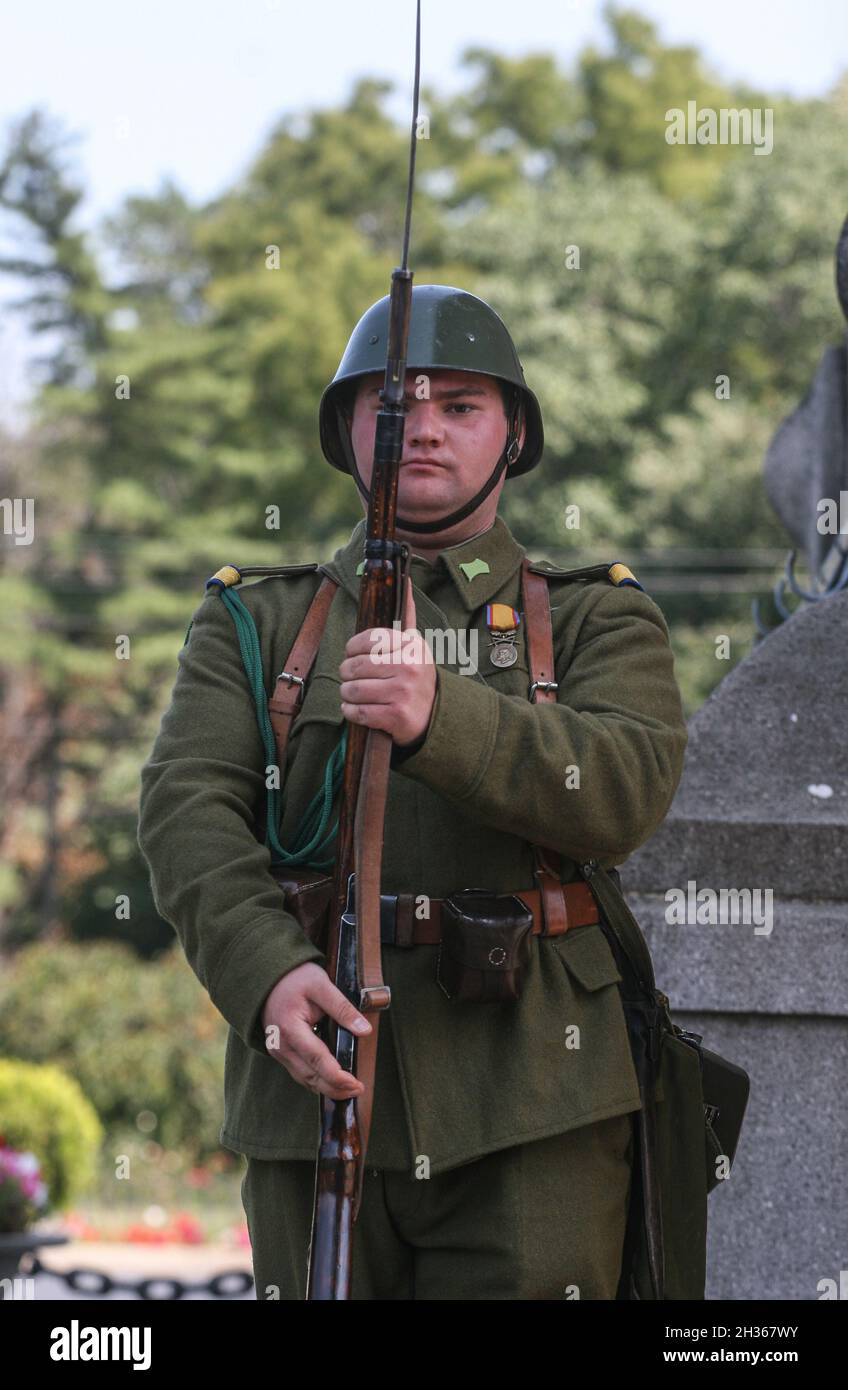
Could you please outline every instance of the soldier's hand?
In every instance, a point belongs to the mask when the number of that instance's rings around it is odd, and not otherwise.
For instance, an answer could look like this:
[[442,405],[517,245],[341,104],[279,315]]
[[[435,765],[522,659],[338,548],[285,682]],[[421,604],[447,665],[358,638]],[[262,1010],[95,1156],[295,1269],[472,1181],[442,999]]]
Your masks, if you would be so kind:
[[[325,1014],[355,1034],[368,1035],[372,1026],[333,984],[324,968],[315,962],[305,962],[279,979],[266,998],[261,1015],[268,1053],[283,1065],[295,1081],[313,1091],[338,1101],[353,1098],[363,1093],[364,1086],[338,1064],[330,1051],[312,1029]],[[361,1030],[355,1025],[359,1019],[366,1025]]]
[[346,719],[388,732],[396,744],[404,746],[417,740],[428,728],[436,693],[436,668],[430,648],[415,626],[416,618],[411,580],[407,580],[407,587],[403,631],[386,628],[369,628],[357,633],[346,643],[345,658],[340,664],[342,713]]

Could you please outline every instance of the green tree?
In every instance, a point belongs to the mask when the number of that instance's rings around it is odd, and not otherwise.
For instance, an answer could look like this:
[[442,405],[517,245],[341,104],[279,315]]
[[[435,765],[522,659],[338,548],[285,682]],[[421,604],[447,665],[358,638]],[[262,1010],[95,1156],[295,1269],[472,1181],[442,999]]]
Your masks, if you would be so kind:
[[[282,118],[235,186],[207,205],[193,206],[173,183],[125,202],[92,236],[78,229],[79,182],[67,168],[61,131],[38,111],[13,126],[0,170],[0,211],[14,229],[17,249],[1,263],[28,287],[20,306],[47,346],[31,433],[6,451],[5,492],[37,497],[35,545],[3,548],[8,630],[0,712],[10,810],[4,826],[6,944],[69,925],[77,936],[118,935],[152,954],[171,936],[154,914],[133,836],[139,772],[172,682],[188,618],[210,573],[221,565],[320,559],[345,540],[362,511],[353,485],[324,462],[317,439],[317,404],[355,321],[387,288],[400,246],[409,130],[387,115],[388,85],[365,76],[341,105]],[[690,711],[724,672],[713,659],[714,632],[729,631],[741,656],[752,633],[747,594],[721,587],[721,573],[686,581],[687,556],[708,571],[711,552],[782,546],[759,481],[763,450],[771,432],[804,391],[822,350],[842,329],[833,294],[831,261],[846,178],[846,81],[827,99],[797,103],[720,84],[695,50],[667,46],[641,15],[609,9],[606,51],[587,50],[567,73],[546,53],[509,58],[478,45],[465,51],[466,86],[450,97],[425,87],[413,234],[415,280],[460,284],[488,299],[508,321],[544,410],[547,446],[543,467],[505,488],[504,514],[528,548],[573,563],[662,552],[675,563],[639,573],[670,619]],[[756,158],[751,147],[669,146],[664,112],[692,98],[702,106],[770,105],[775,111],[774,153]],[[116,918],[115,900],[128,896],[130,918]],[[115,658],[119,638],[129,638],[129,661]]]

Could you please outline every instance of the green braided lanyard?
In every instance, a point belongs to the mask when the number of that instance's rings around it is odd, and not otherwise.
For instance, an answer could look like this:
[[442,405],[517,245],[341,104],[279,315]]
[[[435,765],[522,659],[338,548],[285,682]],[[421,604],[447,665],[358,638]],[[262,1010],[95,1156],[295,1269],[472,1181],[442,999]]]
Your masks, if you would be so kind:
[[[321,786],[306,809],[291,850],[285,850],[279,842],[278,833],[282,811],[281,788],[270,786],[266,788],[267,807],[265,841],[272,853],[272,861],[291,866],[300,865],[320,869],[333,868],[335,860],[334,845],[338,829],[338,816],[332,828],[327,830],[333,802],[342,780],[347,744],[347,723],[340,742],[327,760]],[[245,672],[256,705],[257,719],[268,766],[277,765],[277,751],[267,706],[268,698],[264,683],[259,637],[253,617],[238,595],[226,587],[218,590],[234,621]]]

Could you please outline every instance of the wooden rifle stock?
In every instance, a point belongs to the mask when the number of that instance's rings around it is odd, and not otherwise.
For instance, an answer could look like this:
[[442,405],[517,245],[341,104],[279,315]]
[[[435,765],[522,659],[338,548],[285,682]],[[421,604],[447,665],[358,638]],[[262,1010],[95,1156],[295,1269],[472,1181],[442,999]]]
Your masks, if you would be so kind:
[[[365,1089],[357,1099],[337,1101],[321,1095],[321,1120],[307,1280],[307,1300],[348,1300],[351,1291],[353,1228],[359,1211],[372,1112],[379,1016],[390,1004],[390,992],[382,980],[380,934],[380,872],[392,739],[387,732],[349,723],[341,797],[328,944],[328,974],[340,991],[370,1020],[372,1033],[358,1038],[329,1018],[323,1020],[320,1034],[341,1067],[361,1080]],[[398,475],[403,449],[406,358],[411,311],[413,274],[407,267],[413,190],[420,68],[420,4],[418,0],[414,103],[402,264],[392,272],[386,370],[377,422],[366,528],[365,557],[355,631],[402,623],[410,556],[409,546],[395,540]]]
[[[380,972],[380,865],[385,804],[392,740],[386,732],[351,724],[344,767],[328,946],[328,974],[342,993],[371,1021],[373,1033],[362,1039],[326,1018],[327,1044],[341,1067],[361,1079],[366,1089],[359,1098],[339,1101],[321,1097],[321,1134],[318,1154],[307,1299],[344,1299],[349,1298],[353,1225],[359,1208],[373,1097],[373,1077],[380,1010],[389,1006],[390,998]],[[403,399],[405,363],[399,353],[391,365],[399,369],[399,407],[395,406],[396,381],[385,388],[383,408],[378,412],[375,454],[366,533],[366,555],[355,631],[376,627],[391,628],[396,618],[401,618],[410,548],[394,541],[398,469],[403,446]],[[393,277],[392,334],[408,333],[412,273],[397,270]]]

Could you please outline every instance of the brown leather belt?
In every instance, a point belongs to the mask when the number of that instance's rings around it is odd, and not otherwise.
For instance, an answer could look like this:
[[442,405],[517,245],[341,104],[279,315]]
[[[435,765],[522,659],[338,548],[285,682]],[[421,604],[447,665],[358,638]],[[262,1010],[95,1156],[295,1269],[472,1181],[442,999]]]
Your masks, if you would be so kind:
[[[419,918],[414,914],[421,895],[409,894],[392,895],[381,895],[381,943],[404,947],[425,944],[437,944],[441,941],[442,909],[443,899],[429,898],[429,918]],[[522,900],[533,913],[532,935],[559,935],[573,927],[597,923],[599,919],[597,903],[587,883],[580,881],[562,885],[565,907],[565,918],[563,924],[555,923],[552,931],[546,932],[542,910],[540,889],[536,888],[516,891],[514,896]]]

